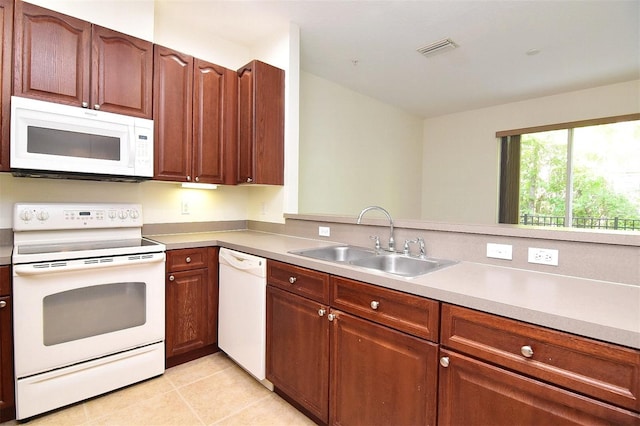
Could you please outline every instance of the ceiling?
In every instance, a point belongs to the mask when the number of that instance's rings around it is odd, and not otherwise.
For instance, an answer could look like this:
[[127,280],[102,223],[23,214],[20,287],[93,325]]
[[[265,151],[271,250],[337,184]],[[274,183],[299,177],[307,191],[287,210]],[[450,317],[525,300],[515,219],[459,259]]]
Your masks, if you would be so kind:
[[[164,9],[179,8],[176,19],[187,19],[191,28],[221,36],[235,43],[253,45],[293,22],[300,27],[301,66],[303,70],[422,117],[430,117],[640,78],[640,0],[621,1],[611,0],[553,0],[549,1],[489,0],[464,1],[450,0],[394,1],[278,1],[156,0]],[[444,38],[450,38],[460,47],[425,58],[416,49]],[[536,48],[537,54],[526,54]]]

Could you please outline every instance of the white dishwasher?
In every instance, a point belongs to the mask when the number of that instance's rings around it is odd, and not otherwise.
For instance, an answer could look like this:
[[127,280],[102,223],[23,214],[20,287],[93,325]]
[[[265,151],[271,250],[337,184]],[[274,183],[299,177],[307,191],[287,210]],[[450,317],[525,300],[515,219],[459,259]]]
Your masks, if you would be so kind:
[[220,247],[219,256],[219,296],[218,345],[227,355],[262,383],[266,387],[273,391],[273,386],[266,378],[266,259]]

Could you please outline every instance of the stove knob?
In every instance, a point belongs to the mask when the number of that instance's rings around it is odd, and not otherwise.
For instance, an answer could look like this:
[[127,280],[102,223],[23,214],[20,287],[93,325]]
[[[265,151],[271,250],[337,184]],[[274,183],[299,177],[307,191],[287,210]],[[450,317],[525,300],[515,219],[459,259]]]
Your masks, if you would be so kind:
[[121,210],[118,214],[119,218],[122,219],[126,219],[128,215],[127,211],[125,210]]
[[22,212],[21,210],[19,217],[24,221],[30,221],[33,217],[33,215],[31,211],[27,210],[23,210]]
[[49,217],[49,213],[47,211],[43,210],[39,212],[38,212],[36,216],[38,220],[42,221],[46,221]]
[[110,210],[108,213],[108,217],[111,219],[116,219],[117,215],[117,212],[114,210]]
[[129,214],[132,219],[136,219],[140,216],[139,212],[136,209],[132,209]]

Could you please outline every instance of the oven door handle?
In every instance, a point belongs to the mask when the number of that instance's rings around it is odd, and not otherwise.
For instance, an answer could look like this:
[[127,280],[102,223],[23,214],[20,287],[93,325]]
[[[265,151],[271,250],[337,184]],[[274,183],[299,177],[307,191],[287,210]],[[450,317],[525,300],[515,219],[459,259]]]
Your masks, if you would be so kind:
[[15,275],[22,276],[32,276],[75,271],[132,266],[136,265],[165,262],[165,253],[156,253],[148,256],[145,255],[125,256],[111,258],[89,259],[83,260],[61,261],[32,264],[27,264],[13,265],[13,271]]

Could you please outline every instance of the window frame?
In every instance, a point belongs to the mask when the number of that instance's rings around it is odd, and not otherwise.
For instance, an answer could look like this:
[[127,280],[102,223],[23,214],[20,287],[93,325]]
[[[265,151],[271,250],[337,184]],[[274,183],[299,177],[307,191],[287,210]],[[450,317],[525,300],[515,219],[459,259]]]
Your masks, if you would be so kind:
[[[576,128],[602,125],[630,121],[640,121],[640,113],[630,114],[569,122],[500,131],[495,132],[499,141],[500,147],[500,161],[498,207],[498,224],[519,224],[520,151],[520,137],[525,134],[559,130],[567,130],[571,132]],[[572,220],[565,217],[565,224],[571,224]],[[570,215],[571,209],[567,209],[566,215]]]

